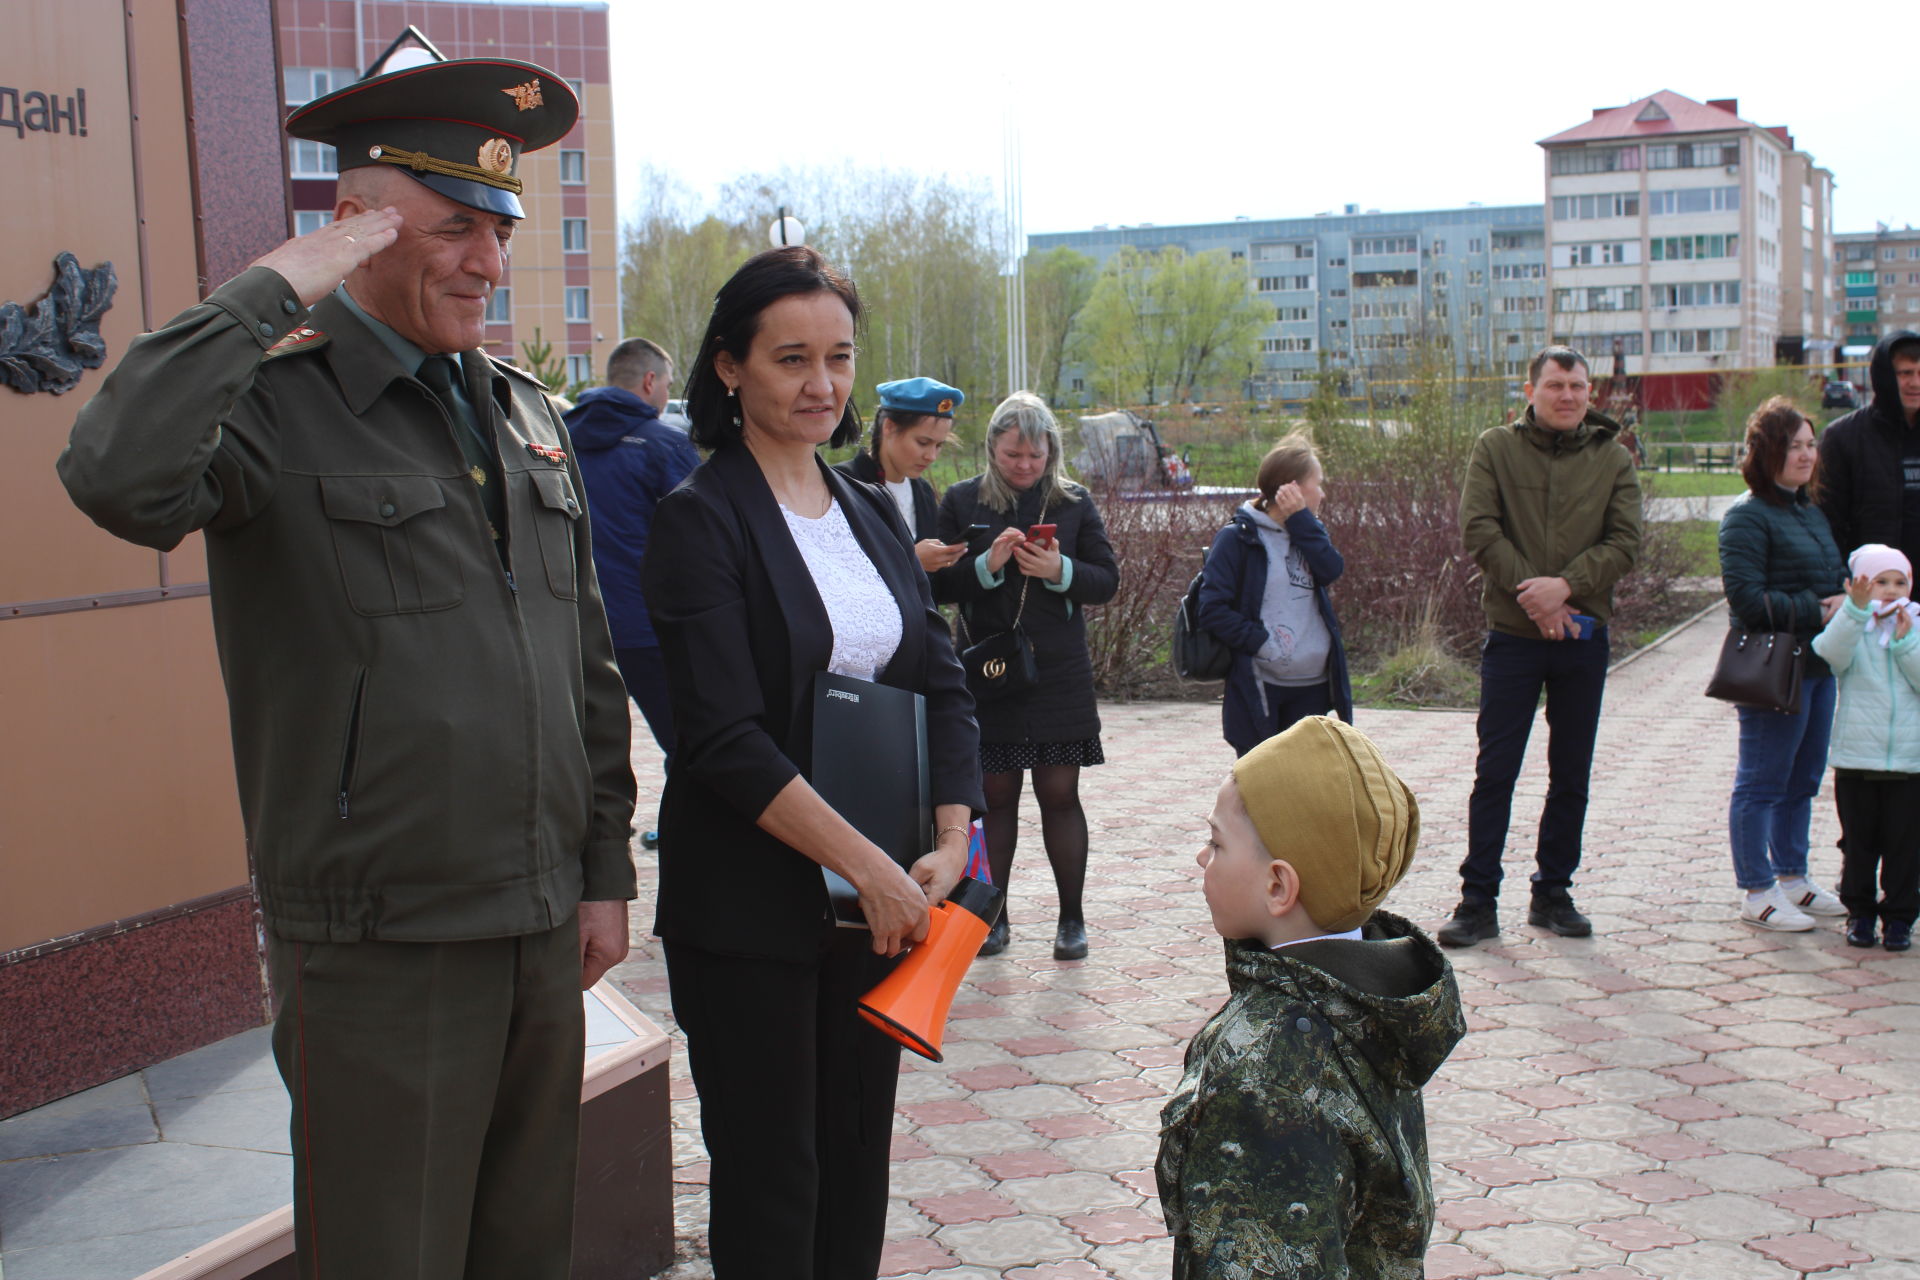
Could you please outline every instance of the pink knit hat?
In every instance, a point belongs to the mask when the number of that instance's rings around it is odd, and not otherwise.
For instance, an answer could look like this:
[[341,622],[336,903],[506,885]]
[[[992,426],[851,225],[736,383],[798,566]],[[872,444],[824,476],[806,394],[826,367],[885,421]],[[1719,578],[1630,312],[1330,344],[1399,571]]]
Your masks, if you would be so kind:
[[1871,580],[1890,570],[1898,570],[1906,576],[1911,588],[1913,575],[1912,567],[1907,557],[1900,551],[1884,544],[1863,544],[1852,552],[1848,560],[1849,574],[1853,577],[1865,577]]

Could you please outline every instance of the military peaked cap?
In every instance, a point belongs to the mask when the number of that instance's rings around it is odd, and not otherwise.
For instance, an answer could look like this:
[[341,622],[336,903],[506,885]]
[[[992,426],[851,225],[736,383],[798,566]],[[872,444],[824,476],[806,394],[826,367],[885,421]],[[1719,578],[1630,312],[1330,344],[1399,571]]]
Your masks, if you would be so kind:
[[340,171],[377,164],[393,165],[433,190],[461,204],[518,219],[526,216],[518,198],[523,183],[515,174],[521,153],[549,146],[569,133],[579,114],[578,100],[566,81],[538,65],[507,59],[461,59],[428,63],[355,82],[293,111],[285,125],[290,136],[334,146]]

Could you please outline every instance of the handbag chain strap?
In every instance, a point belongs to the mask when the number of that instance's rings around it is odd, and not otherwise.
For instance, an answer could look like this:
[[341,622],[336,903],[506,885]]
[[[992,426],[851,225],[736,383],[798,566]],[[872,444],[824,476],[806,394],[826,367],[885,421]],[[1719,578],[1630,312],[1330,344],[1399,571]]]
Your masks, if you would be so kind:
[[[1023,574],[1023,582],[1015,616],[1007,631],[1018,630],[1032,578]],[[966,611],[963,607],[958,613],[958,619],[965,647],[971,648],[975,642],[971,639],[966,620]]]

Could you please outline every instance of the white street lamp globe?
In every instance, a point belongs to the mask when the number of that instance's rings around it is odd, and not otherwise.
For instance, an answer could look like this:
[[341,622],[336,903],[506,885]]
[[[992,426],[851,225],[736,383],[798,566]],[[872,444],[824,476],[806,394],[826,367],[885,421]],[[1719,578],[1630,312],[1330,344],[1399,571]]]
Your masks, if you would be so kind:
[[769,237],[771,245],[776,248],[788,245],[801,245],[805,243],[805,230],[803,224],[795,217],[787,216],[776,219],[769,227]]

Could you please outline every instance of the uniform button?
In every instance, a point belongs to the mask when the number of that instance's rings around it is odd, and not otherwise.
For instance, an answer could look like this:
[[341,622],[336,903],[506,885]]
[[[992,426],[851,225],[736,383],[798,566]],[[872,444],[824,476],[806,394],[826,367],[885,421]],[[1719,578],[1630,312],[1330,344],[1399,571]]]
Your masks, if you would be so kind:
[[1302,1032],[1307,1032],[1312,1029],[1312,1025],[1309,1019],[1305,1017],[1301,1017],[1296,1020],[1296,1029]]
[[570,499],[566,503],[566,510],[570,513],[577,513],[578,509],[578,503]]
[[390,502],[383,502],[379,508],[379,514],[384,518],[390,518],[396,514],[396,506]]
[[283,312],[288,315],[292,315],[296,313],[297,309],[297,305],[292,299],[283,299],[282,304]]
[[258,328],[259,332],[264,336],[272,336],[274,332],[274,327],[271,323],[263,321],[259,323]]

